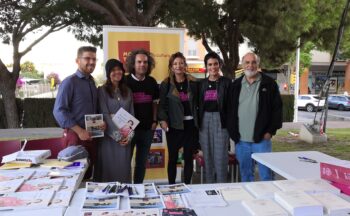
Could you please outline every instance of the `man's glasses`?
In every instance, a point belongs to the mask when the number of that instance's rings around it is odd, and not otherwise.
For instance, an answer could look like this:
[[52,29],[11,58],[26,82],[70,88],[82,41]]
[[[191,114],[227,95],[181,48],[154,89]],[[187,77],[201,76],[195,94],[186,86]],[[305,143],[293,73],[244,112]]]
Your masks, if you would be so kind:
[[86,57],[80,57],[80,59],[82,59],[86,61],[91,61],[95,62],[99,59],[96,58]]

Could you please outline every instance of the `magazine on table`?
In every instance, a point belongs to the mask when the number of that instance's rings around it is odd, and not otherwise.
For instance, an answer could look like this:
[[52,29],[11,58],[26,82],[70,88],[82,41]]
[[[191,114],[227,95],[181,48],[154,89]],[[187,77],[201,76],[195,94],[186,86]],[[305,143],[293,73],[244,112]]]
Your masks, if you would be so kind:
[[143,184],[144,186],[145,192],[145,196],[157,196],[158,194],[158,193],[154,184],[155,183],[145,183]]
[[108,215],[119,216],[159,216],[161,215],[159,211],[159,209],[133,209],[131,210],[117,210],[91,211],[87,211],[83,212],[82,216],[104,216]]
[[273,200],[265,199],[257,199],[253,200],[244,200],[242,201],[242,205],[254,216],[288,216],[288,212],[285,210]]
[[232,187],[227,187],[221,188],[218,190],[222,193],[221,194],[226,201],[234,201],[249,200],[253,200],[254,198],[249,192],[245,190],[243,186],[230,186]]
[[165,208],[165,206],[163,200],[161,196],[155,196],[151,197],[129,197],[129,205],[131,209],[136,209],[153,208]]
[[30,178],[35,172],[36,171],[26,171],[16,170],[13,170],[9,171],[2,171],[0,174],[0,182],[6,181],[17,180],[26,180]]
[[94,182],[87,182],[86,184],[87,192],[87,196],[92,197],[111,197],[115,196],[134,197],[143,197],[145,196],[145,192],[144,185],[140,184],[125,184],[118,182],[108,182],[104,183]]
[[25,147],[25,143],[21,150],[5,156],[3,156],[2,161],[2,163],[15,162],[20,162],[37,164],[41,163],[47,158],[51,156],[51,151],[49,150],[26,150],[28,151],[23,150]]
[[185,208],[179,208],[175,209],[163,209],[162,212],[162,216],[197,216],[197,215],[193,209]]
[[59,190],[62,185],[63,185],[64,179],[47,179],[43,178],[45,179],[38,179],[25,181],[18,190],[19,192],[30,191],[34,191],[51,190],[55,191]]
[[49,205],[51,207],[68,207],[73,194],[73,191],[56,191],[56,194],[55,192],[54,196]]
[[85,197],[85,198],[82,209],[84,210],[89,209],[113,209],[118,210],[120,205],[120,198],[119,196],[116,196],[112,197],[102,197],[104,198],[96,197]]
[[86,130],[90,133],[92,138],[103,137],[104,135],[104,131],[101,129],[104,124],[103,119],[103,115],[101,114],[88,114],[90,115],[85,115],[85,126]]
[[22,179],[18,179],[20,180],[16,180],[6,181],[0,182],[0,194],[4,194],[11,193],[17,191],[20,186],[24,183],[24,180]]
[[157,185],[157,188],[159,192],[163,195],[174,194],[188,193],[192,191],[183,183],[178,183],[180,184],[164,185]]
[[219,192],[219,191],[213,189],[211,190],[194,190],[190,193],[187,193],[183,194],[184,200],[184,201],[188,207],[198,207],[217,206],[227,206],[227,204]]
[[138,124],[139,124],[139,120],[138,120],[124,109],[122,108],[121,108],[112,116],[112,120],[119,130],[115,132],[114,137],[115,140],[118,141],[123,139],[124,138],[128,138],[130,141],[133,135],[133,132]]
[[55,192],[53,191],[35,191],[33,192],[18,192],[6,194],[0,197],[0,210],[14,209],[29,208],[38,208],[47,207],[50,202],[52,199]]
[[164,203],[167,209],[182,208],[186,208],[185,204],[182,199],[180,194],[172,194],[168,195],[163,195],[163,197]]

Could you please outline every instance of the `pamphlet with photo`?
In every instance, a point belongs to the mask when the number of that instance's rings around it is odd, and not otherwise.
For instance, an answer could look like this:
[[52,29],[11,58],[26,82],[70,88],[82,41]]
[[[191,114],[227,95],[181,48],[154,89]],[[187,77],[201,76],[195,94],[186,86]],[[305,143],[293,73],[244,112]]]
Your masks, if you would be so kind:
[[90,133],[92,138],[103,137],[104,135],[104,131],[101,129],[104,124],[103,119],[103,115],[101,114],[88,114],[90,115],[85,115],[85,124],[86,130]]

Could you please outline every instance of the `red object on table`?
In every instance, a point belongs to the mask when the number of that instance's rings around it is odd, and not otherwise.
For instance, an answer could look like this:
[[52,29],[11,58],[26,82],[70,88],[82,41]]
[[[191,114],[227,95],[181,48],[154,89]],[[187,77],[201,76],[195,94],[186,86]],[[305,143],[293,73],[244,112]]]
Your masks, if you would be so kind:
[[350,186],[350,161],[348,164],[347,162],[341,163],[327,163],[321,162],[320,164],[320,168],[321,178],[327,180],[344,185],[346,185]]

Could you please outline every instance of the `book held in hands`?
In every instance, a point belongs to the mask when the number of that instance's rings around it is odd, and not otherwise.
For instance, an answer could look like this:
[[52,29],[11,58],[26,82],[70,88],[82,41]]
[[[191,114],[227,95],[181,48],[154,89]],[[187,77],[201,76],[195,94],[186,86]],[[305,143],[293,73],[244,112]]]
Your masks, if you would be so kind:
[[86,129],[90,134],[92,138],[102,137],[104,136],[104,132],[102,129],[102,128],[104,124],[103,119],[103,115],[101,114],[88,114],[90,115],[85,115],[85,127]]

